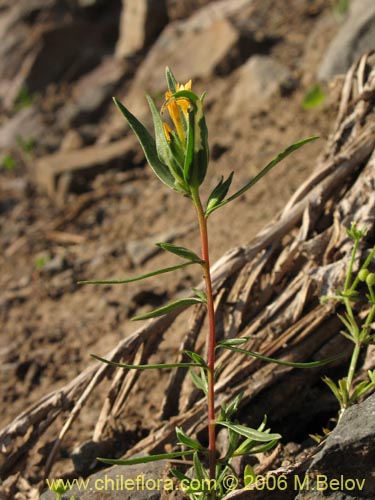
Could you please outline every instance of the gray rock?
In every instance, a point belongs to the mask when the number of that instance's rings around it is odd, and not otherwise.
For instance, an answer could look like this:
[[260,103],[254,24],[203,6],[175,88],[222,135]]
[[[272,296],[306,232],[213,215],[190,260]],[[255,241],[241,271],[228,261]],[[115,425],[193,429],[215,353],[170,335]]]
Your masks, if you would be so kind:
[[131,56],[142,50],[150,45],[168,22],[167,9],[165,0],[123,0],[123,6],[120,24],[120,34],[118,42],[116,46],[116,57],[121,58]]
[[59,114],[59,121],[63,127],[78,125],[95,117],[95,115],[101,111],[105,105],[109,103],[116,87],[122,79],[126,73],[126,65],[121,61],[116,60],[112,58],[107,58],[99,65],[79,79],[74,85],[72,92],[72,99],[67,105],[63,107]]
[[375,393],[361,404],[353,406],[346,411],[337,427],[330,433],[323,448],[314,458],[306,474],[313,478],[309,486],[310,491],[302,492],[297,496],[296,500],[318,499],[322,500],[327,497],[337,500],[345,500],[362,498],[370,500],[375,497],[375,478],[374,474],[375,454]]
[[278,91],[281,85],[286,82],[291,78],[290,72],[287,68],[271,57],[257,55],[249,58],[247,62],[238,69],[234,77],[235,81],[231,86],[232,88],[230,101],[226,109],[229,117],[243,113],[244,102],[249,109],[258,108],[271,97],[274,93]]
[[0,127],[0,150],[7,150],[15,147],[20,146],[20,140],[26,141],[31,139],[38,140],[44,135],[45,127],[41,116],[34,105],[21,110],[10,119],[4,123],[4,125]]
[[318,70],[318,79],[323,80],[328,79],[337,74],[341,74],[345,73],[356,59],[365,52],[375,48],[375,4],[374,0],[353,0],[350,4],[350,8],[348,16],[346,20],[328,48],[327,52]]
[[107,49],[104,42],[104,31],[109,28],[79,18],[75,19],[69,2],[61,2],[57,0],[19,0],[6,9],[2,13],[0,21],[0,37],[2,41],[0,48],[0,98],[4,107],[8,110],[12,108],[22,88],[26,87],[30,93],[42,91],[49,83],[57,81],[71,81],[97,64]]
[[[128,466],[116,466],[101,471],[80,482],[81,488],[76,485],[70,490],[62,495],[62,500],[107,500],[160,500],[163,491],[171,487],[171,481],[168,477],[168,473],[171,465],[165,461],[159,461],[147,464],[143,464]],[[47,491],[41,495],[40,500],[56,500],[56,494],[51,491]],[[86,487],[82,486],[86,480]]]

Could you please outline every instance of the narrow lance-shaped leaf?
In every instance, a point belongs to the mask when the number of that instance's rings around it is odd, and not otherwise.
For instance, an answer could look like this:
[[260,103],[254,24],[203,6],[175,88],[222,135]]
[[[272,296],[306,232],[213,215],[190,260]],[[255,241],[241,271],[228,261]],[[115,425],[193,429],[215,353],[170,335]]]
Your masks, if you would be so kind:
[[192,181],[192,172],[194,168],[194,150],[195,132],[194,127],[195,129],[195,121],[194,119],[195,111],[192,107],[188,111],[187,130],[187,134],[185,152],[184,175],[185,181],[190,185]]
[[196,296],[201,299],[202,303],[203,303],[207,304],[207,296],[205,292],[201,290],[193,288],[193,290]]
[[147,313],[136,316],[130,319],[133,321],[136,321],[153,318],[162,316],[167,314],[177,309],[181,308],[185,308],[189,306],[202,303],[202,300],[196,297],[189,298],[179,299],[167,305],[154,310]]
[[150,456],[140,457],[132,459],[113,459],[101,458],[97,457],[98,461],[106,464],[115,465],[134,465],[144,463],[148,463],[156,461],[167,460],[185,456],[192,455],[194,454],[194,450],[188,450],[190,451],[175,452],[163,454],[152,455]]
[[91,354],[90,356],[95,359],[102,362],[119,368],[130,369],[142,370],[155,369],[159,369],[182,368],[189,368],[199,366],[194,363],[180,363],[158,364],[136,365],[125,364],[108,360],[97,355]]
[[180,443],[181,444],[190,448],[191,449],[199,450],[203,450],[203,448],[201,444],[197,441],[189,437],[180,426],[175,428],[176,436],[177,438]]
[[253,429],[247,427],[239,424],[234,424],[230,422],[216,422],[219,424],[245,437],[253,439],[258,442],[267,442],[281,439],[282,436],[280,434],[263,432]]
[[280,153],[270,162],[248,183],[244,186],[238,191],[225,200],[224,200],[211,210],[211,212],[237,198],[240,196],[252,187],[264,176],[279,163],[289,155],[303,146],[308,143],[319,138],[315,135],[314,137],[310,137],[293,144],[288,147]]
[[231,172],[228,178],[224,181],[221,179],[218,185],[217,185],[209,196],[207,203],[206,216],[208,216],[218,204],[222,202],[227,194],[233,178],[234,172]]
[[203,479],[209,479],[209,477],[199,458],[198,453],[196,452],[193,457],[194,470],[196,474],[197,479],[201,482],[203,483],[202,486],[204,485]]
[[343,354],[338,355],[327,358],[323,360],[310,362],[294,362],[286,361],[268,357],[252,351],[248,351],[244,349],[238,348],[232,345],[230,345],[219,343],[216,347],[221,347],[234,352],[238,352],[261,360],[281,365],[293,367],[298,368],[313,368],[317,367],[322,366],[338,359],[344,356]]
[[181,268],[197,263],[194,261],[190,261],[174,266],[157,270],[149,273],[130,278],[117,280],[91,280],[79,281],[76,283],[82,285],[89,284],[104,284],[108,285],[117,284],[124,284],[142,280],[154,276],[174,271]]
[[254,448],[254,444],[247,449],[240,447],[233,453],[233,456],[238,456],[250,454],[254,454],[263,453],[270,450],[275,447],[276,443],[277,444],[278,440],[273,440],[268,443],[255,447]]
[[190,370],[190,375],[195,386],[200,390],[207,396],[208,392],[208,387],[207,380],[204,373],[200,372],[202,376],[197,375],[194,371]]
[[194,174],[199,185],[201,185],[205,179],[209,160],[208,131],[204,114],[202,101],[198,100],[196,104],[195,123],[194,152],[195,173]]
[[157,246],[169,252],[179,256],[180,257],[188,260],[194,263],[201,263],[203,262],[201,258],[196,254],[192,251],[184,247],[175,245],[171,243],[167,243],[161,242],[163,243],[156,243],[156,247]]
[[206,363],[202,357],[198,354],[192,351],[186,350],[183,352],[198,365],[204,367],[208,366],[206,364]]
[[177,81],[169,67],[166,67],[166,77],[168,88],[170,92],[175,93],[176,91],[177,85]]
[[159,179],[170,188],[174,189],[174,179],[167,166],[162,163],[159,158],[157,152],[155,140],[144,126],[121,102],[114,98],[114,102],[125,118],[131,128],[138,138],[147,160],[151,168]]
[[242,337],[240,338],[226,339],[219,342],[216,347],[219,348],[219,347],[230,346],[234,346],[241,345],[249,341],[249,337]]

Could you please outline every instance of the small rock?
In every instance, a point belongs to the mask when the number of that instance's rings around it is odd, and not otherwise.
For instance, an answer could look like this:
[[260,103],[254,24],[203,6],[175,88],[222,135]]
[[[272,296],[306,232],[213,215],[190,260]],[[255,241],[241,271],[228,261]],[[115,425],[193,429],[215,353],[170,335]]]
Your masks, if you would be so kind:
[[242,113],[245,105],[247,109],[257,109],[263,105],[273,94],[279,90],[283,83],[290,79],[290,74],[287,68],[271,57],[257,55],[249,58],[247,62],[236,71],[235,82],[232,86],[230,102],[227,107],[228,116],[234,116]]
[[344,74],[358,57],[367,51],[375,49],[375,2],[372,0],[353,0],[350,4],[350,8],[348,16],[338,33],[331,43],[321,64],[318,71],[318,79],[323,80],[329,79],[336,74]]
[[[62,500],[69,500],[73,497],[78,500],[158,500],[162,497],[163,491],[172,491],[172,481],[168,476],[171,465],[165,461],[150,462],[152,463],[127,466],[115,466],[101,471],[86,479],[88,485],[86,491],[82,487],[82,480],[79,482],[81,489],[76,486],[62,495]],[[47,491],[40,496],[40,500],[56,500],[56,494],[51,491]]]
[[59,114],[59,118],[60,122],[63,127],[78,125],[95,117],[110,100],[116,87],[122,79],[126,73],[126,65],[121,61],[110,58],[106,59],[98,66],[78,80],[75,84],[72,91],[72,100],[63,108]]
[[120,24],[120,34],[118,42],[116,46],[116,57],[123,58],[133,55],[147,47],[151,44],[167,23],[168,22],[166,0],[123,0],[123,6]]
[[75,130],[71,129],[66,133],[60,146],[60,151],[70,151],[80,149],[83,145],[83,141],[81,135]]
[[37,140],[44,134],[45,128],[42,119],[34,105],[23,109],[18,112],[1,127],[0,128],[0,150],[7,150],[16,147],[20,145],[20,140],[28,140],[30,139]]
[[102,173],[105,169],[109,169],[116,165],[125,166],[128,161],[131,166],[131,159],[133,158],[136,145],[136,138],[131,136],[119,141],[105,145],[98,145],[86,147],[76,151],[62,151],[40,158],[35,162],[34,173],[34,180],[41,186],[54,198],[58,192],[60,200],[64,198],[63,194],[60,190],[68,191],[76,175],[92,178],[98,172]]
[[60,255],[56,255],[55,257],[48,261],[41,267],[40,272],[42,274],[52,274],[59,273],[65,269],[67,264],[67,262],[64,256]]

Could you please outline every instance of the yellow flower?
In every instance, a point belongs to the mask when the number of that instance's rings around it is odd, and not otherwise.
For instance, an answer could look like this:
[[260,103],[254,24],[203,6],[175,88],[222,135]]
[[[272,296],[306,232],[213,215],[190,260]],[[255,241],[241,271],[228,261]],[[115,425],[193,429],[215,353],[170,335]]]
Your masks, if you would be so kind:
[[171,127],[165,122],[163,122],[163,125],[165,136],[168,142],[170,142],[170,135],[172,131]]
[[[185,139],[185,135],[180,113],[182,112],[187,119],[190,103],[188,99],[182,97],[177,99],[173,97],[173,93],[168,90],[165,94],[165,103],[163,104],[161,112],[163,113],[165,110],[167,108],[172,121],[176,129],[178,136],[183,143]],[[185,90],[190,91],[192,84],[192,80],[189,80],[185,85],[177,84],[176,88],[176,92]],[[168,142],[170,142],[170,134],[172,130],[167,124],[163,123],[164,127],[165,134]]]

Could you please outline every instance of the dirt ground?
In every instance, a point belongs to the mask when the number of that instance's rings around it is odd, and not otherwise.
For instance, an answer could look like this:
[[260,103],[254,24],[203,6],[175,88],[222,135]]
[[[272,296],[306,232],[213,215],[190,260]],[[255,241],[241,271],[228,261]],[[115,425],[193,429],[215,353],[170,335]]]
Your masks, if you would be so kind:
[[[173,241],[199,252],[198,232],[190,202],[161,185],[142,161],[131,170],[114,170],[98,175],[85,183],[84,189],[71,192],[65,208],[61,209],[34,183],[33,161],[20,159],[18,167],[12,171],[0,171],[0,285],[2,292],[0,297],[1,427],[11,422],[13,418],[51,391],[63,386],[91,363],[90,353],[104,355],[137,327],[128,319],[133,315],[158,305],[200,281],[199,271],[192,268],[127,286],[77,286],[77,280],[123,278],[172,264],[172,260],[167,254],[157,253],[141,264],[134,261],[137,250],[129,251],[129,243],[139,242],[142,247],[161,240],[170,230],[176,237]],[[301,104],[307,88],[312,84],[319,60],[338,26],[327,1],[281,1],[276,3],[264,0],[258,12],[264,31],[273,34],[278,40],[269,53],[289,68],[295,80],[292,90],[279,93],[254,112],[245,102],[243,111],[231,120],[223,116],[223,107],[228,106],[231,99],[230,91],[233,75],[205,82],[209,98],[212,86],[224,86],[223,101],[210,104],[208,120],[213,160],[202,193],[206,195],[222,175],[235,171],[234,189],[244,183],[278,152],[292,142],[311,135],[319,135],[321,139],[294,154],[268,176],[248,194],[212,216],[209,229],[213,263],[228,249],[247,243],[283,206],[290,196],[311,171],[324,146],[335,115],[334,90],[327,90],[330,96],[322,107],[302,111]],[[132,439],[145,434],[157,417],[165,377],[158,374],[144,378],[144,393],[137,394],[139,405],[130,409],[119,426],[133,432]],[[72,468],[67,454],[77,445],[90,438],[102,402],[91,400],[65,441],[54,471],[57,475]],[[178,345],[178,331],[162,343],[159,359],[173,359]],[[21,472],[31,483],[37,477],[38,455]],[[55,433],[64,422],[60,418],[53,427]]]

